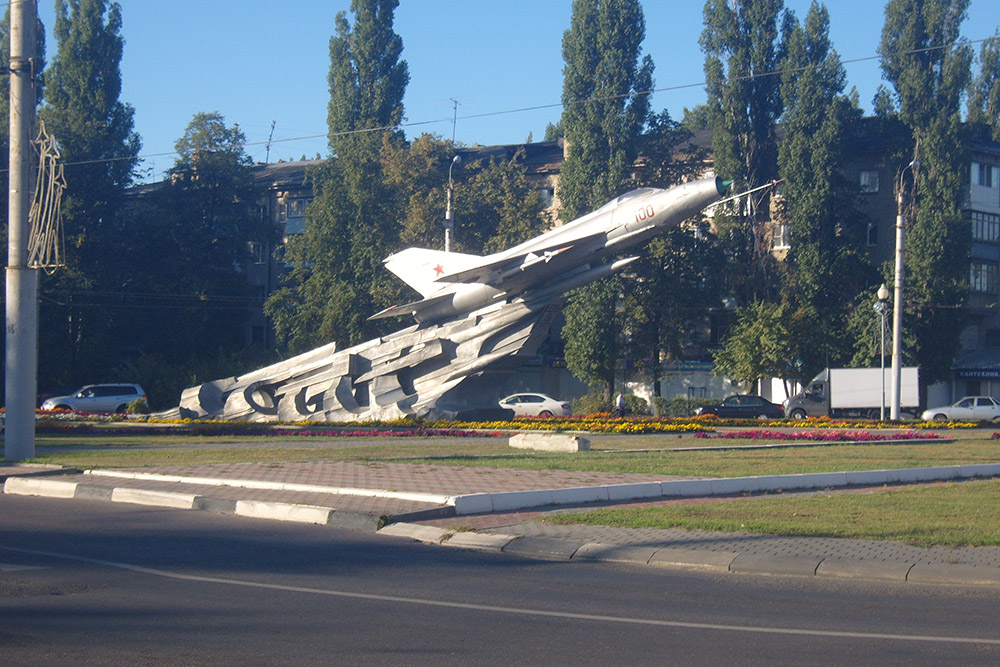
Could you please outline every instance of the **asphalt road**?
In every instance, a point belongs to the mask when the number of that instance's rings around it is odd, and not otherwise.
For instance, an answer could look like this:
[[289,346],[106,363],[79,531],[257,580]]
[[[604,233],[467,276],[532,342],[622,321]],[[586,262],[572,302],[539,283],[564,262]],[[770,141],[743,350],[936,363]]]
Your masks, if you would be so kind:
[[2,495],[0,499],[0,646],[4,665],[68,663],[103,664],[671,664],[817,664],[1000,664],[1000,594],[998,590],[700,573],[609,565],[528,560],[508,555],[424,545],[408,540],[305,524],[288,524],[212,514],[106,503]]

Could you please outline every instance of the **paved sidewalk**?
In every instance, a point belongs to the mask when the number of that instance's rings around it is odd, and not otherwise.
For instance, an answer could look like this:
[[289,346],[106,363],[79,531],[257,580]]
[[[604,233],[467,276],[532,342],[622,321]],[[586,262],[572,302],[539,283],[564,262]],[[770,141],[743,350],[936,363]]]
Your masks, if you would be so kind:
[[776,537],[670,529],[666,530],[549,525],[532,521],[545,514],[595,506],[696,502],[770,488],[804,489],[867,483],[874,484],[941,479],[1000,474],[1000,466],[965,466],[915,471],[879,471],[855,474],[809,475],[713,480],[644,475],[445,466],[396,463],[309,462],[180,466],[107,471],[71,471],[33,466],[0,466],[4,493],[135,503],[356,528],[448,546],[494,550],[534,558],[613,561],[648,566],[688,567],[738,573],[861,578],[918,582],[1000,586],[1000,548],[916,548],[899,543],[829,538]]

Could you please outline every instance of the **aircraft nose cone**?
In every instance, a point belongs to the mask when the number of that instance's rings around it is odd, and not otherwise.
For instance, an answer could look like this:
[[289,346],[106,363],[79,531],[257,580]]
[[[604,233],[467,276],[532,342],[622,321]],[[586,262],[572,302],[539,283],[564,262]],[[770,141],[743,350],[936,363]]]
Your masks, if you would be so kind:
[[720,178],[716,178],[716,185],[719,195],[723,195],[727,194],[733,184],[733,180],[724,180]]

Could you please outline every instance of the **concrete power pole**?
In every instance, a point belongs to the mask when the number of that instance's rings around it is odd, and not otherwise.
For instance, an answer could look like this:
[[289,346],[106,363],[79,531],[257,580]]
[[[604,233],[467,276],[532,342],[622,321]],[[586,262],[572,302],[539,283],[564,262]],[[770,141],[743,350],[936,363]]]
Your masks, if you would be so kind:
[[35,101],[34,79],[37,12],[37,0],[10,0],[10,80],[8,264],[6,274],[6,354],[5,401],[6,405],[4,458],[11,462],[35,457],[35,407],[37,388],[37,270],[28,267],[28,249],[30,233],[29,215],[31,202],[30,135],[34,125]]

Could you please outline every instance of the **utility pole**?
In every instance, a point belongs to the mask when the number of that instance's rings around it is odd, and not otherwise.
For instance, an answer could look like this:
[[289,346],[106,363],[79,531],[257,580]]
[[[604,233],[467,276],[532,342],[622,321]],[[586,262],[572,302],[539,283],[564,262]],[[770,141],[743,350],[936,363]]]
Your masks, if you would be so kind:
[[8,264],[6,272],[6,324],[5,429],[4,458],[11,462],[35,457],[35,407],[37,388],[37,270],[28,267],[28,249],[30,233],[29,217],[31,197],[30,140],[34,123],[35,101],[34,77],[37,12],[37,0],[10,0],[10,48],[9,71],[10,76]]

